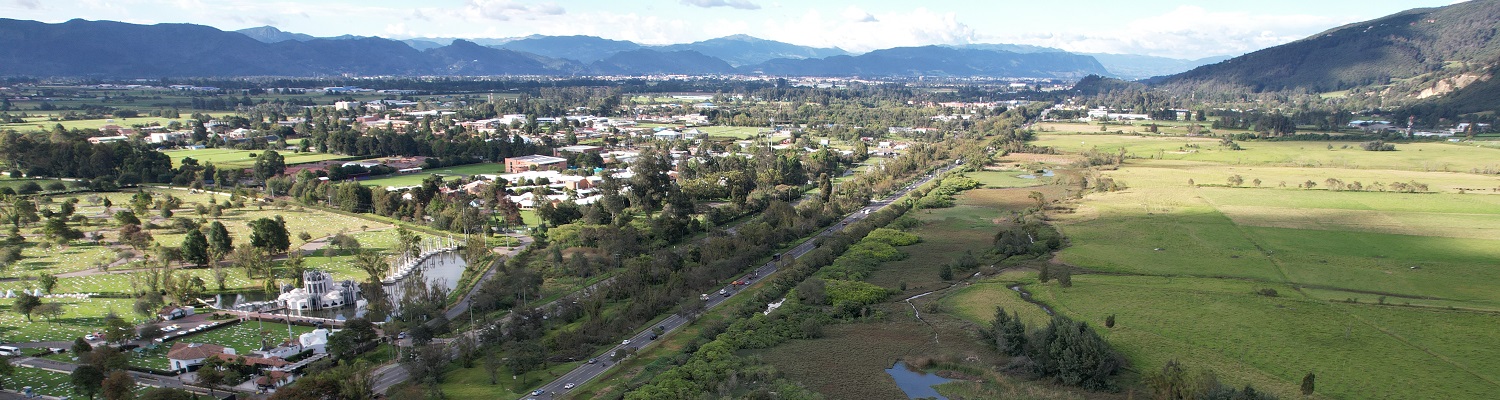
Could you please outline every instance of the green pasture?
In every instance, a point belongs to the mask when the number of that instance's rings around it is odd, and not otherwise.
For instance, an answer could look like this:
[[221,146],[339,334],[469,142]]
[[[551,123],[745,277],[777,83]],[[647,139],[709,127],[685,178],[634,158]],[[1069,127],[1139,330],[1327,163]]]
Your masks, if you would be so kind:
[[480,163],[423,170],[416,173],[383,176],[359,181],[365,186],[388,187],[401,187],[421,185],[424,180],[434,174],[446,177],[466,177],[481,174],[505,174],[505,165],[500,163]]
[[[256,150],[242,150],[223,148],[206,148],[207,149],[171,150],[162,152],[172,158],[173,168],[180,167],[183,158],[192,158],[202,165],[210,162],[221,168],[251,168],[258,159],[251,154],[258,155],[264,151]],[[285,165],[291,165],[347,158],[347,156],[329,153],[277,151],[283,157]]]
[[1094,150],[1112,154],[1124,149],[1129,157],[1211,162],[1234,165],[1281,166],[1296,167],[1332,167],[1356,169],[1391,169],[1417,171],[1469,172],[1500,167],[1500,150],[1464,144],[1442,142],[1396,143],[1397,151],[1365,151],[1358,148],[1359,141],[1253,141],[1237,142],[1243,150],[1231,150],[1221,147],[1218,138],[1166,137],[1122,135],[1081,135],[1041,134],[1033,145],[1051,147],[1067,152]]
[[1010,170],[999,171],[985,170],[987,171],[971,172],[963,174],[983,184],[985,188],[1014,188],[1040,186],[1052,182],[1052,177],[1037,176],[1031,179],[1019,177],[1023,175],[1032,175],[1032,171]]
[[754,138],[757,134],[765,131],[767,127],[751,127],[729,126],[708,126],[696,128],[708,135],[709,138],[725,138],[738,140],[742,140]]
[[[1229,385],[1249,384],[1294,399],[1302,376],[1310,371],[1317,374],[1317,393],[1320,397],[1357,399],[1376,398],[1487,398],[1500,384],[1500,350],[1483,344],[1500,340],[1500,334],[1492,328],[1500,321],[1497,314],[1361,304],[1347,304],[1304,299],[1287,286],[1218,279],[1085,275],[1073,277],[1074,287],[1062,288],[1055,283],[1029,286],[1036,296],[1062,313],[1085,321],[1103,321],[1107,315],[1116,315],[1117,327],[1100,331],[1135,363],[1135,370],[1152,371],[1173,358],[1195,368],[1210,368]],[[1250,293],[1260,288],[1275,288],[1282,296],[1268,297]]]
[[1018,271],[1008,271],[1000,275],[955,291],[943,298],[942,302],[953,315],[980,326],[988,326],[993,321],[996,307],[1002,307],[1009,313],[1018,314],[1026,323],[1034,326],[1046,323],[1050,318],[1040,307],[1024,301],[1016,291],[1008,288],[1016,284],[1035,284],[1035,274]]

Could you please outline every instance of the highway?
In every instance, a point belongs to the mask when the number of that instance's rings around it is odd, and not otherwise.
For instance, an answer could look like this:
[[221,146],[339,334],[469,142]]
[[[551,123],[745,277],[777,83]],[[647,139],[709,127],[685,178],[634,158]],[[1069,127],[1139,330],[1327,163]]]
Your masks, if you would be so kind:
[[[652,343],[651,336],[656,325],[663,328],[666,334],[671,334],[691,321],[679,314],[674,314],[653,326],[648,326],[621,344],[612,347],[597,357],[595,363],[584,363],[555,380],[539,388],[541,395],[522,397],[526,399],[551,398],[559,394],[566,394],[568,385],[581,385],[596,378],[614,367],[614,363],[609,360],[609,356],[622,349],[643,347]],[[782,257],[799,258],[816,248],[820,239],[841,231],[846,225],[860,221],[897,200],[915,188],[930,182],[958,165],[950,164],[906,186],[883,199],[871,203],[865,207],[852,213],[839,222],[821,231],[811,239],[784,253]],[[733,296],[739,294],[738,288],[731,284],[720,288],[728,295],[719,295],[719,290],[709,293],[709,298],[705,303],[705,311],[720,305]],[[756,276],[755,281],[764,279],[778,271],[779,262],[773,261],[756,268],[750,276]]]

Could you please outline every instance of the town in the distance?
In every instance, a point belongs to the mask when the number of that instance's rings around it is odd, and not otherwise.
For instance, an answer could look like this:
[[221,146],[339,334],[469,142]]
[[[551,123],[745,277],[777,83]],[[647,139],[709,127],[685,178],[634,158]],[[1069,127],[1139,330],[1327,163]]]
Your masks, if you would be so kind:
[[[1029,45],[974,44],[897,47],[857,52],[738,36],[658,46],[589,36],[529,36],[506,39],[316,37],[265,27],[233,31],[198,25],[0,20],[0,399],[1122,399],[1196,400],[1494,398],[1500,388],[1500,171],[1499,0],[1474,0],[1409,10],[1251,49],[1238,56],[1194,59],[1079,52]],[[750,14],[767,1],[684,1],[664,7]],[[153,48],[196,49],[171,62],[130,57]],[[539,6],[500,1],[511,11],[552,12]],[[24,0],[6,8],[45,9]]]

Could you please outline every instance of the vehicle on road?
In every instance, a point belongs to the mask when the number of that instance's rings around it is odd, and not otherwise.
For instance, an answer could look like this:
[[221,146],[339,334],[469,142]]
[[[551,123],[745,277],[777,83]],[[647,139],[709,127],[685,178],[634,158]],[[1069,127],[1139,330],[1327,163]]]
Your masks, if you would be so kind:
[[535,396],[539,396],[545,393],[545,390],[539,389],[532,391],[531,394],[531,395]]
[[84,339],[87,341],[93,341],[97,339],[97,337],[93,334],[88,334],[84,336]]
[[21,351],[19,348],[11,346],[0,346],[0,356],[17,356],[21,355]]
[[728,297],[729,295],[727,289],[721,289],[719,292],[720,295],[724,297]]
[[575,387],[574,383],[567,383],[562,387],[566,390],[569,390]]
[[597,363],[597,359],[595,358],[590,358],[587,363],[590,364],[595,364]]
[[701,294],[700,299],[700,300],[707,301],[709,298],[709,294],[708,294],[704,293],[706,294]]
[[622,341],[621,345],[629,345],[631,342],[631,340],[627,339]]

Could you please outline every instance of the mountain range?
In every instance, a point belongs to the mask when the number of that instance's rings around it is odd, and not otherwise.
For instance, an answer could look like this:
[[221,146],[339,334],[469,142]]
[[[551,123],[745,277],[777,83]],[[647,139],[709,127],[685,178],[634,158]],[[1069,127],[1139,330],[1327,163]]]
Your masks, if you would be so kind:
[[[321,38],[266,26],[231,32],[194,24],[164,24],[146,25],[77,19],[55,24],[0,18],[0,75],[136,78],[143,77],[311,76],[341,75],[542,75],[553,76],[673,74],[699,75],[728,74],[804,75],[838,77],[997,77],[1076,78],[1092,74],[1132,78],[1140,76],[1140,66],[1102,64],[1096,57],[1033,46],[995,44],[947,47],[933,46],[885,49],[856,55],[837,48],[808,47],[738,35],[682,44],[652,45],[587,36],[537,36],[492,39],[418,38],[402,40],[347,35]],[[1177,65],[1169,59],[1147,58],[1153,62]],[[1111,67],[1128,73],[1113,73]]]
[[1149,80],[1153,84],[1171,86],[1231,85],[1248,88],[1254,91],[1301,91],[1321,93],[1368,88],[1379,88],[1417,97],[1429,97],[1456,90],[1471,84],[1489,81],[1490,71],[1500,64],[1500,41],[1494,41],[1500,21],[1500,0],[1474,0],[1443,7],[1412,9],[1377,19],[1340,26],[1294,42],[1246,54],[1220,63],[1199,67],[1183,73]]

